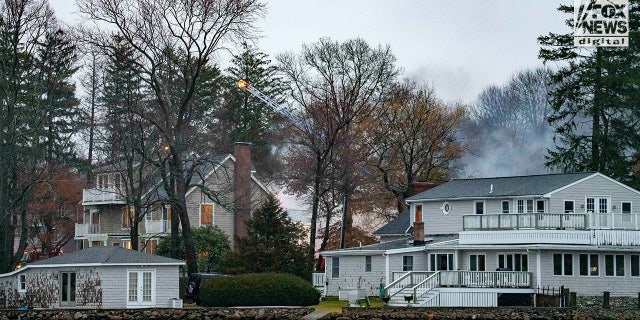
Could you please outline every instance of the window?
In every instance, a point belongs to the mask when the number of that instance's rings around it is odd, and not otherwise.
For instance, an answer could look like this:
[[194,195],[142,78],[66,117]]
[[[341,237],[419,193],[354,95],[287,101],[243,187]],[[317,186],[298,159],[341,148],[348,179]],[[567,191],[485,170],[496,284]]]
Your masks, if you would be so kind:
[[513,271],[528,271],[528,254],[498,254],[498,269]]
[[413,256],[403,256],[403,271],[413,271]]
[[332,262],[331,271],[332,278],[339,278],[339,257],[332,257]]
[[365,256],[365,272],[371,272],[372,262],[372,257],[370,256]]
[[444,253],[442,254],[430,254],[430,271],[450,270],[454,270],[453,254],[449,253]]
[[155,270],[129,270],[128,272],[127,289],[127,306],[140,306],[144,305],[151,306],[155,305]]
[[536,213],[544,213],[545,211],[544,200],[537,200],[536,203]]
[[509,200],[503,200],[502,203],[502,213],[510,213],[510,204]]
[[640,277],[640,255],[632,255],[630,256],[631,268],[631,276],[636,277]]
[[134,214],[134,208],[132,207],[127,206],[127,207],[122,208],[122,229],[131,228],[131,224],[133,220]]
[[422,214],[422,205],[420,204],[416,204],[415,207],[415,222],[421,222],[423,221]]
[[485,266],[485,255],[483,254],[470,254],[469,257],[469,270],[472,271],[486,271]]
[[26,274],[20,274],[18,278],[18,292],[26,292]]
[[564,203],[564,213],[574,213],[574,201],[572,200],[565,200]]
[[76,272],[61,272],[60,282],[61,288],[60,287],[61,299],[61,303],[64,305],[70,305],[74,304],[75,300],[76,288]]
[[532,199],[528,199],[527,201],[526,199],[527,207],[527,211],[525,212],[530,213],[534,212],[533,207],[533,201]]
[[122,247],[127,249],[131,250],[132,246],[131,241],[130,239],[125,239],[127,240],[122,240]]
[[607,213],[608,211],[608,199],[604,198],[600,198],[598,204],[599,202],[599,212],[602,213]]
[[520,199],[521,200],[517,200],[517,213],[524,213],[524,200]]
[[573,275],[573,254],[553,254],[553,259],[554,275]]
[[595,212],[595,199],[593,198],[587,198],[586,201],[586,211],[587,213],[591,213]]
[[475,201],[474,206],[475,215],[476,214],[484,214],[484,201],[482,200],[478,201]]
[[632,203],[630,202],[622,202],[621,205],[621,213],[627,214],[631,214],[632,212]]
[[579,254],[579,260],[580,276],[599,276],[598,263],[598,254]]
[[213,224],[213,204],[201,204],[200,209],[200,213],[201,225]]
[[625,276],[624,265],[624,255],[618,255],[607,254],[605,257],[605,276]]
[[589,213],[608,213],[609,211],[609,198],[607,197],[587,197],[586,200],[586,212]]

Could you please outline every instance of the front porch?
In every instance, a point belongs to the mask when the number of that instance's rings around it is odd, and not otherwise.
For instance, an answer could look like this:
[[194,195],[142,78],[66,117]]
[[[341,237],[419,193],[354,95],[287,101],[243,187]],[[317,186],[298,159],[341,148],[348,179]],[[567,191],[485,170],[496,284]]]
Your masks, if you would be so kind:
[[[457,300],[457,304],[464,302],[465,306],[492,306],[497,303],[498,293],[534,293],[530,283],[531,276],[529,272],[504,271],[441,271],[426,271],[392,272],[393,281],[385,287],[391,305],[434,306],[443,306],[444,301],[452,300],[450,296],[464,297]],[[445,293],[444,298],[440,296]]]

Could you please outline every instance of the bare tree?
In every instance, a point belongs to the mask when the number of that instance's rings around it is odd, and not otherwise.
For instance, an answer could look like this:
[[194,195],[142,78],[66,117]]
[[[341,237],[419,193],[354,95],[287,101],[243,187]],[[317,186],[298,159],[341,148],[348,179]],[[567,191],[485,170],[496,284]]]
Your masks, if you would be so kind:
[[181,224],[189,274],[197,271],[197,259],[186,206],[185,195],[190,185],[190,180],[197,172],[202,162],[198,152],[189,152],[198,148],[189,148],[202,143],[200,136],[201,128],[195,127],[204,110],[197,109],[203,106],[196,103],[197,93],[204,84],[203,73],[215,52],[223,48],[224,41],[243,39],[251,36],[252,24],[262,13],[263,5],[256,0],[184,1],[144,0],[78,0],[79,10],[98,24],[106,24],[115,29],[140,56],[140,71],[155,97],[155,106],[141,114],[158,130],[170,153],[168,170],[165,178],[168,196],[172,204],[172,229],[173,247],[176,247],[178,220]]
[[354,39],[340,43],[324,38],[318,42],[310,45],[304,45],[300,55],[288,54],[279,55],[278,59],[286,80],[291,84],[291,96],[302,112],[304,123],[297,125],[301,129],[294,142],[305,147],[297,150],[305,150],[302,156],[310,161],[305,162],[312,167],[306,181],[298,181],[311,188],[312,206],[310,242],[310,254],[314,254],[315,246],[317,222],[321,197],[329,190],[327,182],[332,164],[335,158],[336,145],[345,131],[353,124],[363,120],[382,100],[383,94],[390,83],[396,76],[398,72],[394,64],[395,60],[389,46],[372,48],[363,39]]
[[440,183],[448,180],[454,170],[454,162],[462,157],[465,147],[458,137],[461,122],[465,114],[464,108],[459,106],[450,107],[437,99],[432,88],[418,85],[412,80],[406,80],[394,87],[387,102],[387,108],[380,110],[368,126],[367,143],[370,149],[369,166],[376,171],[386,190],[395,196],[398,215],[407,209],[405,201],[410,195],[411,185],[417,182],[427,182]]

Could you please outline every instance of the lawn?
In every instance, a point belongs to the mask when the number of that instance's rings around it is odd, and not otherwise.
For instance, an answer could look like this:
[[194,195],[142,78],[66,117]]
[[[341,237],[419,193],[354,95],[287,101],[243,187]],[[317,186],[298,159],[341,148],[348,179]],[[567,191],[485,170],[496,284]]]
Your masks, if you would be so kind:
[[[318,310],[333,313],[341,313],[343,307],[348,307],[348,301],[337,300],[335,296],[326,298],[317,305],[310,307]],[[370,303],[370,307],[383,307],[385,303],[378,298],[374,297],[369,298]]]

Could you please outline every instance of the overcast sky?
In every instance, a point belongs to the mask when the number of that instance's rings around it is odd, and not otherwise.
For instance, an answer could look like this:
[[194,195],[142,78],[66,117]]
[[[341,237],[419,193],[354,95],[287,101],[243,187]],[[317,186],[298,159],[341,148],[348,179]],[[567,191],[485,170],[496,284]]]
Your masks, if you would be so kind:
[[[340,41],[358,37],[362,38],[372,45],[389,44],[397,59],[397,64],[404,69],[405,75],[433,85],[441,98],[450,102],[472,103],[479,92],[488,85],[504,83],[513,72],[526,68],[539,66],[537,37],[548,32],[569,32],[563,21],[567,18],[556,11],[560,4],[572,4],[572,0],[413,0],[266,0],[267,8],[266,17],[257,24],[262,36],[258,41],[258,47],[273,58],[276,54],[286,51],[300,52],[302,44],[316,42],[321,37],[328,37]],[[72,24],[77,18],[77,9],[73,0],[50,0],[51,6],[62,20]]]

